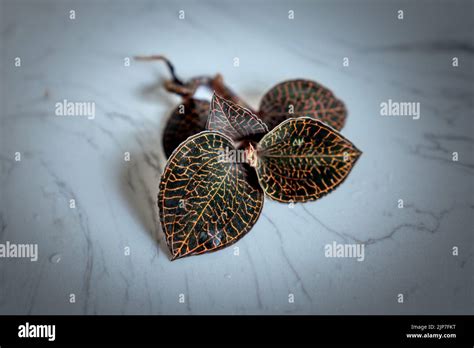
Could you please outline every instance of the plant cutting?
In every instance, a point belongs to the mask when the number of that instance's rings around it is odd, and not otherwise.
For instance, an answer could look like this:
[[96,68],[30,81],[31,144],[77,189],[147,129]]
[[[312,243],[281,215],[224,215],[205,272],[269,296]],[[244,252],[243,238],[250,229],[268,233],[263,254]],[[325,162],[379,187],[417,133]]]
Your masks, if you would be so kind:
[[[329,90],[315,82],[306,80],[294,80],[280,83],[264,95],[258,113],[251,110],[222,83],[222,78],[206,79],[194,79],[188,83],[176,82],[173,66],[169,65],[174,79],[164,87],[183,96],[188,106],[190,102],[195,103],[193,94],[199,84],[217,85],[223,96],[215,90],[206,113],[204,103],[198,113],[196,109],[180,114],[183,118],[197,117],[202,125],[201,114],[207,114],[205,129],[189,136],[172,151],[160,180],[157,204],[162,228],[173,260],[187,256],[197,255],[222,249],[236,242],[251,230],[261,214],[265,197],[284,203],[305,202],[317,200],[332,191],[345,180],[361,154],[360,150],[339,132],[345,123],[346,111],[343,103],[335,97]],[[229,150],[244,152],[243,160],[230,160],[223,158],[222,154]]]

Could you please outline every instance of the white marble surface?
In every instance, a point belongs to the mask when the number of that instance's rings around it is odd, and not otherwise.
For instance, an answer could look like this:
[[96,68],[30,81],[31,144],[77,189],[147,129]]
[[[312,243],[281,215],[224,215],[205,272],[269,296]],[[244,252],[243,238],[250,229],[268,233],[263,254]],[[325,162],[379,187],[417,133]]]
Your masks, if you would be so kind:
[[[274,2],[186,1],[109,1],[1,1],[1,175],[0,242],[39,243],[39,260],[0,259],[0,314],[308,314],[428,314],[473,313],[473,86],[473,2],[321,1]],[[364,152],[348,179],[334,192],[317,202],[297,205],[293,208],[266,199],[262,216],[250,233],[237,243],[241,254],[235,257],[233,247],[215,253],[169,262],[155,206],[159,177],[165,162],[160,138],[167,116],[180,99],[165,92],[160,83],[169,76],[163,64],[134,62],[124,68],[124,57],[161,52],[170,58],[183,78],[221,72],[229,86],[256,107],[265,90],[282,80],[300,77],[316,80],[332,89],[346,104],[350,113],[343,133]],[[421,119],[380,117],[380,103],[389,99],[421,102]],[[63,100],[96,102],[96,119],[54,116],[54,104]],[[365,261],[325,258],[325,243],[365,243]],[[405,11],[404,21],[396,19],[398,8]],[[451,59],[459,56],[460,67],[452,68]],[[287,20],[288,10],[295,10],[295,20]],[[21,57],[22,67],[14,67],[14,57]],[[76,199],[77,209],[69,209],[69,199]],[[177,19],[180,9],[185,9],[186,20]],[[233,67],[233,57],[240,57],[240,68]],[[122,160],[125,151],[131,152],[131,162]],[[350,59],[350,67],[342,67],[343,56]],[[76,20],[68,19],[70,9],[76,10]],[[459,162],[451,161],[453,151],[459,152]],[[396,208],[399,198],[405,201],[405,209]],[[452,246],[459,246],[459,256],[452,256]],[[23,154],[20,163],[14,160],[15,151]],[[404,304],[397,303],[398,293],[404,294]],[[288,294],[295,294],[295,303],[288,303]],[[76,294],[76,303],[69,303],[70,293]],[[187,302],[179,304],[179,294],[184,294]],[[131,255],[124,255],[124,247],[130,247]]]

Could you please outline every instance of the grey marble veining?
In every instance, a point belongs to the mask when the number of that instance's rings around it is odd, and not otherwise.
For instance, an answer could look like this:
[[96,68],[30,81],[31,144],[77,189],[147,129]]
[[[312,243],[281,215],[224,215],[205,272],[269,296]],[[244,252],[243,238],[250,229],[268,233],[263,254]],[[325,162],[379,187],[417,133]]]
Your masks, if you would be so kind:
[[[0,258],[0,314],[473,314],[473,219],[474,201],[473,114],[474,80],[473,3],[468,1],[413,2],[335,1],[238,1],[120,1],[80,2],[0,0],[1,106],[0,168],[1,172],[0,243],[38,243],[39,260]],[[166,162],[160,140],[167,117],[180,99],[164,91],[161,84],[169,76],[164,64],[136,62],[124,67],[124,57],[159,53],[170,58],[182,78],[221,72],[227,84],[256,108],[263,93],[279,81],[301,77],[316,80],[328,87],[345,102],[350,115],[342,132],[364,152],[347,179],[335,192],[313,203],[286,205],[266,199],[262,215],[250,233],[233,246],[211,254],[170,262],[157,215],[156,198],[160,176]],[[380,103],[390,100],[421,103],[421,118],[380,116]],[[64,100],[95,102],[95,118],[55,116],[55,104]],[[364,244],[365,260],[325,257],[324,246],[333,242]],[[459,57],[459,67],[452,67],[452,57]],[[397,19],[397,10],[404,10],[404,20]],[[233,67],[234,56],[240,59],[240,67]],[[185,10],[185,20],[178,19],[179,10]],[[288,20],[289,9],[295,12],[294,20]],[[15,67],[15,57],[21,58],[21,67]],[[397,302],[398,294],[404,294],[404,303]],[[344,56],[349,58],[349,66],[342,66]],[[130,152],[130,161],[124,161],[124,152]],[[453,246],[459,247],[459,255],[453,256]],[[71,9],[77,14],[74,20],[69,19]],[[458,161],[453,161],[453,152],[458,152]],[[22,161],[14,160],[18,151]],[[397,208],[401,198],[405,207]]]

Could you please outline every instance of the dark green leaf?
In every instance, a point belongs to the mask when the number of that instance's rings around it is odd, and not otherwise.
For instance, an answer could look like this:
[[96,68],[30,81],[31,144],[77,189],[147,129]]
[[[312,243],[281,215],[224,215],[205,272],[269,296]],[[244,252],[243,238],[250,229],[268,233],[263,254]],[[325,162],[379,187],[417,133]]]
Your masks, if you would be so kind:
[[257,163],[257,174],[261,185],[265,193],[273,199],[283,202],[303,202],[317,199],[328,193],[342,183],[351,170],[361,153],[352,143],[332,128],[313,118],[303,117],[286,120],[263,137],[257,147],[258,158]]
[[263,193],[260,187],[249,176],[249,167],[245,164],[227,161],[223,155],[226,150],[235,150],[233,141],[220,133],[205,131],[191,137],[179,146],[169,159],[161,179],[158,198],[161,224],[173,259],[191,255],[201,254],[223,248],[235,242],[245,235],[252,227],[256,223],[263,205]]
[[261,100],[259,115],[271,130],[279,124],[288,118],[307,117],[312,117],[325,123],[337,130],[341,130],[344,125],[346,117],[346,109],[342,101],[336,98],[331,91],[316,82],[307,80],[291,80],[280,83],[268,91]]
[[209,112],[210,105],[207,101],[191,98],[183,100],[182,104],[177,106],[172,113],[166,125],[163,135],[163,145],[165,153],[167,157],[171,156],[172,152],[184,141],[191,136],[205,130],[205,128]]
[[254,114],[248,109],[238,105],[221,97],[214,93],[211,102],[211,107],[207,125],[208,130],[218,131],[226,135],[232,139],[236,140],[244,138],[250,135],[259,134],[268,132],[267,126]]
[[207,76],[194,78],[181,85],[173,81],[167,81],[166,86],[167,90],[184,96],[182,103],[175,108],[168,120],[163,135],[163,144],[166,156],[169,157],[175,148],[190,136],[205,130],[210,108],[210,102],[206,100],[196,99],[194,95],[198,87],[208,88],[211,92],[215,91],[227,99],[246,108],[246,105],[233,91],[224,84],[222,77],[219,74],[212,78]]

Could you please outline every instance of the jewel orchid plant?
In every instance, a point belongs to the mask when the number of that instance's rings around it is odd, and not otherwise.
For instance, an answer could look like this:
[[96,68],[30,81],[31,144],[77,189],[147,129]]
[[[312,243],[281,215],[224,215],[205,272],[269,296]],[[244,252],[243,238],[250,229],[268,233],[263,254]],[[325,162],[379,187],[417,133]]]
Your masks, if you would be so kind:
[[[222,76],[193,78],[185,84],[175,76],[173,65],[162,56],[138,58],[165,60],[174,78],[165,83],[166,90],[182,95],[183,101],[173,112],[164,133],[164,149],[169,158],[161,178],[157,202],[161,223],[172,259],[215,251],[233,244],[249,232],[258,219],[262,210],[265,197],[284,203],[307,202],[317,200],[332,191],[344,181],[362,153],[339,132],[345,123],[346,111],[344,104],[326,88],[315,82],[301,79],[283,82],[270,89],[261,100],[259,111],[254,111],[224,85]],[[196,98],[195,93],[200,86],[205,86],[214,91],[210,102]],[[229,153],[243,156],[228,156]]]

